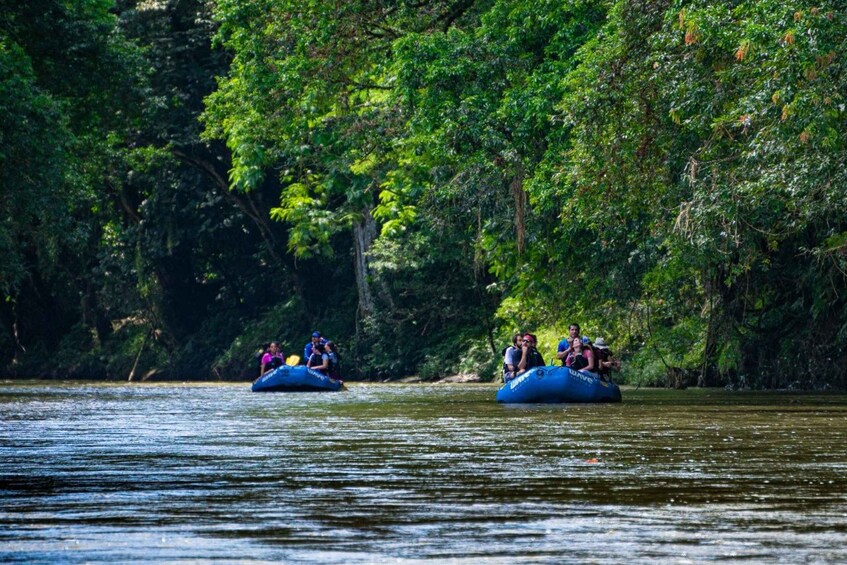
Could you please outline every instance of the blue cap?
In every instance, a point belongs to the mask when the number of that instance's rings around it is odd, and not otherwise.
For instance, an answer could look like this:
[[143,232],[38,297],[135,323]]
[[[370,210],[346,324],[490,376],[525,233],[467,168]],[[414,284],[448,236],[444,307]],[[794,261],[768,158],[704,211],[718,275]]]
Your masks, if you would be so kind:
[[321,337],[321,333],[318,331],[316,331],[312,333],[312,337],[316,338],[320,338]]

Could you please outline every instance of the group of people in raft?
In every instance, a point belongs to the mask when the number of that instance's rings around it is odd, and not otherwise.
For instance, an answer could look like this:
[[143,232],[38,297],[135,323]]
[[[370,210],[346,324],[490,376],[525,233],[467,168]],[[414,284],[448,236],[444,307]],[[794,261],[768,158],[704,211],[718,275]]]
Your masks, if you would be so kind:
[[[611,351],[603,338],[597,338],[593,343],[588,337],[580,335],[581,329],[579,324],[574,323],[569,325],[569,337],[559,341],[556,357],[563,365],[601,379],[610,380],[612,370],[620,370],[620,362],[612,357]],[[516,333],[513,337],[511,346],[504,349],[503,378],[507,382],[535,367],[546,366],[545,361],[537,349],[537,337],[530,333]],[[340,356],[335,343],[323,337],[319,331],[315,331],[304,348],[303,358],[295,360],[295,364],[304,360],[308,368],[337,380],[341,380],[339,369]],[[260,376],[285,364],[286,360],[278,342],[270,342],[261,358]]]
[[[323,337],[319,331],[314,331],[309,342],[305,345],[303,357],[295,360],[293,364],[305,362],[307,368],[337,380],[341,380],[339,368],[340,360],[340,355],[336,346],[333,342]],[[267,347],[261,359],[260,376],[285,364],[286,360],[278,342],[270,342]]]
[[[620,369],[620,362],[612,357],[611,351],[603,338],[598,338],[593,342],[587,337],[580,334],[581,330],[579,324],[574,323],[569,325],[569,336],[559,342],[556,356],[563,365],[601,379],[610,380],[612,371]],[[546,366],[545,361],[537,349],[537,337],[530,333],[517,333],[513,336],[512,345],[504,349],[503,378],[507,382],[535,367]]]

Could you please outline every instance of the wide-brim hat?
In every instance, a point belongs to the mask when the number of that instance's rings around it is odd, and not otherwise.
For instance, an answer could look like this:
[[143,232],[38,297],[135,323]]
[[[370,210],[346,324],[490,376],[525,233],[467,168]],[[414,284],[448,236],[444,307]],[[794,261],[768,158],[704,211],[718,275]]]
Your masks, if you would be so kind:
[[602,337],[596,339],[593,344],[596,347],[600,349],[608,349],[608,347],[604,339]]

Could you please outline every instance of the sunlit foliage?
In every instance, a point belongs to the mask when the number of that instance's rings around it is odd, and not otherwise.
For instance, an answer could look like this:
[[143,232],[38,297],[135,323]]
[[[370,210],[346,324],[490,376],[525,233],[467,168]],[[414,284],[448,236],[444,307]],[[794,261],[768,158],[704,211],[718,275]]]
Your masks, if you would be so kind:
[[[359,377],[438,376],[459,371],[495,376],[500,349],[514,329],[537,332],[548,359],[570,322],[579,321],[589,337],[604,337],[626,361],[622,379],[642,383],[746,387],[844,386],[847,373],[847,178],[845,75],[847,15],[841,3],[773,0],[744,2],[567,0],[297,1],[260,0],[79,2],[74,11],[54,0],[4,4],[0,20],[0,195],[3,199],[0,235],[4,363],[11,366],[25,358],[24,349],[68,336],[76,349],[92,352],[131,326],[136,332],[101,351],[109,359],[151,351],[146,364],[233,374],[265,336],[299,350],[299,338],[318,325],[346,347],[348,370]],[[37,331],[50,309],[63,313],[53,332]]]

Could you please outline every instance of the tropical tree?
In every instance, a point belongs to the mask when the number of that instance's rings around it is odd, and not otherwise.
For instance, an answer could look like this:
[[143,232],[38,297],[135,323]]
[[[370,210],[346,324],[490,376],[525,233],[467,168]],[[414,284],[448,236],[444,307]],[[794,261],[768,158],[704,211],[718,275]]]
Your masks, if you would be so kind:
[[[644,356],[699,373],[699,384],[718,383],[784,385],[795,379],[807,384],[818,380],[844,380],[838,359],[844,356],[843,296],[843,220],[835,211],[843,202],[843,70],[835,56],[844,49],[844,14],[833,6],[764,1],[752,3],[617,3],[597,43],[583,49],[584,62],[571,78],[578,81],[565,105],[574,125],[574,147],[564,168],[589,209],[577,215],[580,224],[588,217],[597,243],[629,235],[607,251],[618,265],[640,263],[641,275],[632,307],[643,321],[637,335],[646,345]],[[590,207],[611,197],[622,214],[603,222]],[[785,335],[790,327],[804,344],[802,361],[796,361],[797,340]]]
[[[5,300],[0,312],[3,331],[3,361],[17,360],[29,348],[51,348],[81,320],[94,331],[95,340],[108,330],[108,321],[96,299],[95,255],[112,215],[104,196],[108,190],[108,170],[119,158],[117,149],[139,115],[129,110],[138,104],[143,88],[138,52],[131,44],[114,35],[115,19],[107,3],[96,1],[69,3],[49,0],[0,3],[0,137],[0,197],[4,214],[0,220],[0,252],[4,257],[0,271],[0,285]],[[78,334],[84,347],[91,347],[91,335]]]

